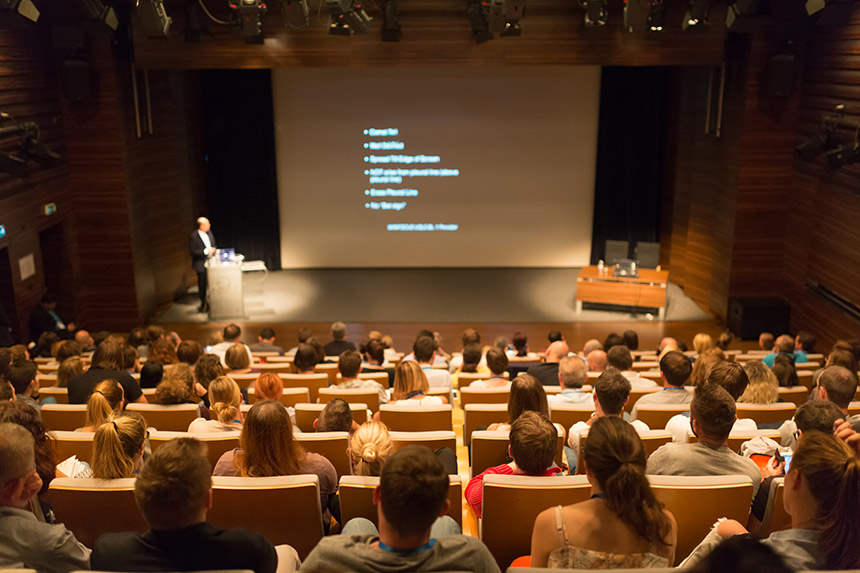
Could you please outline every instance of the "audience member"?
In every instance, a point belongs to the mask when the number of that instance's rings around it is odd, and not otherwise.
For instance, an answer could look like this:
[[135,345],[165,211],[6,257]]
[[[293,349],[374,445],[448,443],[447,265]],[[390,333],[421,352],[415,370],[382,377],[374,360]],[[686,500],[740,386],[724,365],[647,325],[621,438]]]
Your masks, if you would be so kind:
[[702,384],[708,379],[708,375],[711,369],[717,364],[725,361],[725,355],[720,349],[712,349],[699,355],[693,365],[689,383],[692,386],[698,386]]
[[468,347],[473,346],[477,346],[479,351],[478,364],[484,365],[480,358],[480,351],[481,337],[479,333],[472,328],[466,328],[462,334],[461,339],[462,344],[460,353],[452,356],[449,365],[449,372],[453,373],[459,370],[467,372],[474,372],[477,370],[462,370],[464,363],[464,355]]
[[520,332],[516,332],[512,338],[512,343],[514,348],[512,356],[523,358],[528,356],[530,353],[528,347],[528,340],[526,335]]
[[632,390],[639,391],[657,389],[658,385],[654,381],[643,378],[636,372],[632,370],[633,362],[633,358],[628,348],[622,344],[614,344],[607,352],[607,360],[609,365],[622,373],[622,375],[630,381]]
[[724,351],[728,350],[728,348],[734,340],[734,336],[728,329],[720,334],[716,342],[716,347]]
[[83,352],[93,352],[96,347],[94,339],[87,330],[80,329],[75,332],[74,339],[81,345]]
[[388,376],[388,388],[392,387],[394,378],[394,369],[386,362],[384,345],[378,340],[374,339],[370,339],[366,346],[364,354],[364,361],[362,365],[362,371],[370,373],[386,373]]
[[565,507],[559,506],[543,511],[536,519],[532,535],[531,566],[579,569],[666,567],[673,565],[677,535],[677,526],[673,517],[656,498],[646,477],[646,453],[643,443],[631,426],[619,418],[605,417],[594,421],[584,453],[587,477],[592,486],[592,499]]
[[257,400],[269,400],[280,401],[283,391],[283,381],[277,374],[270,372],[262,372],[253,385]]
[[787,334],[778,336],[771,352],[764,357],[762,361],[768,366],[772,368],[774,365],[774,360],[778,354],[786,355],[792,358],[794,363],[803,363],[808,362],[806,355],[802,350],[795,350],[795,338]]
[[[507,421],[503,423],[495,423],[488,426],[487,431],[508,431],[516,419],[523,413],[527,411],[536,411],[548,418],[549,411],[546,393],[542,384],[535,377],[528,374],[521,374],[512,381],[507,410]],[[560,435],[564,433],[564,429],[558,426]]]
[[444,388],[450,391],[453,387],[451,375],[446,369],[433,368],[434,361],[436,357],[436,345],[432,337],[422,336],[416,339],[413,345],[413,350],[414,358],[426,376],[430,388]]
[[497,348],[490,348],[486,353],[485,361],[491,374],[487,379],[474,380],[469,386],[469,388],[476,389],[510,389],[510,381],[504,375],[507,370],[509,363],[507,355],[505,351]]
[[53,356],[52,351],[54,345],[60,341],[60,339],[56,332],[47,331],[49,332],[44,332],[38,337],[38,341],[33,349],[33,355],[37,357],[49,358]]
[[626,330],[622,335],[624,345],[627,346],[630,351],[637,351],[639,347],[639,342],[638,333],[633,330]]
[[775,338],[773,334],[768,332],[762,332],[759,337],[758,341],[760,350],[770,352],[774,348],[775,342]]
[[92,477],[100,479],[113,479],[134,477],[140,467],[144,452],[147,435],[146,423],[141,415],[136,412],[111,412],[106,421],[95,429],[91,461]]
[[817,340],[813,333],[806,331],[799,331],[795,339],[795,352],[801,352],[805,355],[815,352],[814,351]]
[[370,421],[359,426],[350,438],[349,457],[352,474],[359,476],[379,476],[385,463],[396,450],[389,434],[387,427],[381,422]]
[[[447,404],[447,398],[443,396],[427,395],[430,387],[425,370],[415,361],[402,361],[395,369],[394,385],[390,403],[395,403],[399,406],[406,406],[415,407]],[[374,419],[378,419],[379,412],[374,415]]]
[[460,371],[467,373],[476,373],[481,365],[486,369],[486,364],[483,358],[481,347],[476,344],[471,344],[464,348],[461,355],[461,364]]
[[738,535],[721,542],[689,571],[696,573],[792,573],[793,569],[789,568],[780,556],[768,546],[751,536],[745,535]]
[[241,344],[233,344],[225,353],[223,362],[232,374],[242,374],[251,372],[251,357],[245,349],[245,346]]
[[96,386],[87,401],[86,415],[84,425],[79,431],[86,432],[93,432],[100,426],[106,422],[111,413],[116,412],[121,412],[124,405],[124,396],[122,386],[114,380],[109,379],[101,382]]
[[300,327],[297,333],[297,337],[298,345],[291,348],[285,352],[285,355],[290,356],[295,355],[298,349],[299,345],[306,343],[307,340],[313,336],[313,334],[311,330],[305,327]]
[[198,418],[191,422],[188,429],[189,432],[236,431],[240,431],[242,427],[243,417],[240,407],[242,400],[241,392],[236,382],[227,376],[220,376],[211,382],[208,388],[210,419]]
[[162,363],[155,361],[147,360],[141,368],[139,383],[141,388],[155,388],[162,382],[164,375],[164,369]]
[[73,340],[66,340],[61,342],[56,351],[56,359],[58,363],[61,363],[72,356],[80,358],[83,352],[80,344]]
[[242,344],[247,354],[249,363],[253,361],[251,350],[241,342],[241,328],[237,325],[231,323],[223,329],[223,341],[212,346],[207,352],[218,356],[222,365],[226,367],[225,357],[229,348],[236,344]]
[[347,350],[356,350],[355,345],[351,342],[345,340],[346,330],[346,325],[340,321],[336,321],[331,326],[331,332],[332,340],[324,346],[325,356],[338,356],[343,352]]
[[660,361],[660,368],[663,385],[662,391],[644,395],[640,397],[632,409],[630,419],[635,421],[638,417],[638,409],[639,405],[668,404],[689,404],[692,400],[692,393],[688,392],[684,385],[689,381],[692,370],[692,364],[689,358],[679,351],[670,351],[663,356]]
[[587,379],[587,365],[583,359],[575,355],[563,357],[559,362],[558,378],[562,389],[560,394],[547,395],[548,404],[586,403],[590,403],[592,399],[591,393],[581,390]]
[[699,333],[694,336],[693,342],[693,346],[697,356],[702,354],[716,347],[711,335],[706,333]]
[[276,336],[273,328],[266,328],[262,329],[258,337],[258,342],[250,345],[249,348],[254,352],[275,352],[280,355],[284,355],[284,350],[282,347],[275,345]]
[[161,326],[155,325],[150,325],[145,328],[143,335],[143,342],[135,348],[136,349],[140,358],[148,358],[152,347],[157,342],[164,339],[164,330]]
[[444,467],[426,447],[407,446],[398,450],[388,461],[382,469],[379,486],[374,493],[374,502],[377,506],[379,528],[367,519],[357,518],[346,524],[341,535],[324,537],[302,565],[302,571],[470,571],[478,573],[498,573],[499,569],[493,557],[478,538],[459,535],[460,529],[456,522],[449,517],[437,520],[449,511],[448,493],[449,479]]
[[[827,366],[819,377],[817,385],[812,390],[813,400],[828,401],[836,405],[848,422],[855,430],[860,429],[860,415],[848,417],[848,406],[854,398],[858,385],[858,379],[855,373],[841,366]],[[788,420],[779,427],[779,432],[781,436],[781,444],[785,447],[794,447],[797,440],[795,435],[798,429],[795,420]]]
[[679,348],[679,343],[675,338],[671,337],[664,337],[659,344],[657,350],[658,355],[662,353],[664,349],[668,346]]
[[68,384],[68,398],[70,404],[85,404],[94,387],[100,382],[107,379],[114,379],[122,385],[126,402],[147,403],[146,399],[143,395],[139,384],[133,379],[129,373],[122,370],[122,349],[120,345],[107,339],[98,346],[93,354],[90,368],[82,374],[71,379]]
[[[194,376],[196,383],[200,384],[207,392],[211,382],[220,377],[225,375],[224,369],[218,356],[211,354],[204,354],[197,362],[194,369]],[[209,406],[208,396],[204,396],[204,402]]]
[[791,355],[783,354],[777,354],[774,359],[771,368],[778,382],[779,387],[794,387],[799,385],[798,377],[794,361]]
[[140,371],[140,364],[138,354],[135,348],[123,343],[121,344],[122,352],[122,369],[130,374]]
[[527,371],[528,374],[534,377],[538,380],[545,386],[559,386],[559,361],[569,354],[569,348],[566,342],[562,341],[556,341],[549,345],[546,352],[544,362],[530,366]]
[[769,404],[777,402],[779,397],[778,389],[779,383],[774,372],[760,361],[750,361],[744,364],[743,368],[749,380],[749,385],[742,395],[738,398],[737,402],[741,403],[762,404]]
[[342,379],[337,384],[338,388],[349,389],[360,389],[373,390],[377,392],[380,404],[387,403],[390,398],[388,390],[376,381],[372,380],[367,380],[358,378],[359,373],[362,371],[362,361],[361,356],[357,350],[347,350],[340,354],[338,361],[338,369]]
[[600,349],[596,349],[589,352],[586,356],[586,361],[589,372],[604,372],[608,366],[607,353]]
[[16,401],[16,398],[14,388],[4,377],[0,376],[0,401]]
[[5,377],[10,384],[14,387],[15,393],[19,402],[33,408],[41,419],[41,406],[38,400],[37,400],[40,386],[37,374],[37,367],[35,363],[31,361],[12,363],[7,370]]
[[320,412],[319,418],[314,421],[314,427],[316,432],[347,432],[352,433],[356,431],[359,426],[354,420],[352,411],[348,403],[341,398],[332,398]]
[[192,340],[183,340],[178,346],[176,350],[177,357],[179,361],[194,367],[199,359],[204,353],[203,347],[196,341]]
[[615,346],[624,344],[624,340],[621,336],[614,332],[608,335],[605,339],[603,343],[604,350],[608,353]]
[[736,402],[745,391],[749,385],[749,378],[740,363],[724,361],[712,367],[708,374],[707,382],[711,383],[715,383],[723,387],[731,396]]
[[[16,401],[2,401],[0,405],[0,423],[9,423],[16,424],[26,429],[33,436],[35,447],[35,462],[36,470],[42,482],[39,492],[41,506],[46,517],[49,521],[52,514],[49,504],[42,500],[56,474],[55,466],[57,462],[54,448],[43,424],[33,409]],[[2,464],[0,464],[0,471],[2,471]]]
[[586,359],[590,352],[597,350],[603,351],[604,350],[602,342],[596,339],[589,339],[584,345],[580,356]]
[[321,361],[319,354],[312,344],[304,343],[300,344],[294,356],[294,365],[299,373],[314,373],[314,367]]

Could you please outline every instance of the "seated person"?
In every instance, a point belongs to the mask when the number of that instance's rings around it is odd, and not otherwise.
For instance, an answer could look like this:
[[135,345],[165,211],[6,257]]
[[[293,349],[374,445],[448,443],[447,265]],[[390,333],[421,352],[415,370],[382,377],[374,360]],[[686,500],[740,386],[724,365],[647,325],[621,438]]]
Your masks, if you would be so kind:
[[374,339],[370,339],[366,346],[364,356],[364,362],[362,366],[362,371],[370,373],[378,373],[385,372],[388,376],[388,388],[393,387],[394,375],[394,370],[389,363],[386,368],[385,347],[381,341]]
[[[259,534],[243,529],[223,530],[206,522],[206,514],[212,506],[211,468],[205,453],[205,445],[193,438],[178,438],[163,445],[154,452],[135,482],[135,500],[150,530],[143,534],[132,532],[104,534],[96,541],[92,557],[93,569],[108,571],[175,571],[243,569],[261,573],[274,573],[279,565],[279,555],[271,544]],[[296,554],[290,548],[281,555],[287,567],[292,557],[292,570],[297,564]]]
[[53,441],[46,431],[44,424],[33,409],[26,405],[15,400],[9,401],[0,401],[0,423],[14,423],[28,430],[34,439],[35,455],[35,464],[37,472],[42,482],[42,486],[39,492],[39,501],[47,521],[52,519],[53,512],[51,511],[47,493],[52,480],[56,477],[64,477],[56,472],[57,461]]
[[[5,374],[5,378],[14,387],[17,400],[27,405],[35,410],[41,418],[41,406],[38,400],[40,387],[37,372],[37,367],[34,361],[23,361],[22,362],[12,363],[8,368]],[[47,403],[56,403],[55,398],[49,398]]]
[[633,370],[633,358],[629,349],[623,344],[617,344],[608,349],[606,353],[608,365],[620,371],[630,382],[632,391],[655,390],[659,388],[658,384],[651,380],[641,377],[638,372]]
[[777,402],[779,398],[779,382],[774,372],[760,361],[749,361],[742,366],[749,380],[749,385],[737,401],[739,403],[762,404],[769,404]]
[[146,424],[142,416],[136,412],[112,412],[108,417],[106,422],[100,425],[95,431],[93,442],[91,464],[92,474],[81,473],[71,477],[92,477],[100,479],[114,479],[134,477],[138,473],[143,457],[146,444],[147,432]]
[[413,344],[413,350],[414,358],[424,372],[430,388],[443,388],[451,390],[453,386],[451,375],[446,369],[433,368],[437,353],[437,344],[431,336],[419,336]]
[[[858,379],[855,373],[841,366],[827,366],[819,377],[817,386],[813,388],[812,393],[815,401],[829,401],[837,406],[846,420],[854,427],[855,431],[860,429],[860,415],[848,417],[848,408],[855,395],[858,385]],[[794,420],[789,420],[780,425],[779,430],[782,438],[781,445],[785,447],[794,447],[796,443],[795,434],[798,428]]]
[[253,372],[251,368],[251,357],[246,350],[246,347],[242,344],[234,344],[225,350],[224,363],[229,370],[230,374],[241,374]]
[[779,387],[794,387],[800,385],[794,360],[790,355],[782,354],[778,354],[774,359],[772,371],[777,379]]
[[660,360],[660,370],[663,383],[662,391],[641,396],[634,405],[630,416],[630,420],[636,420],[638,416],[638,406],[652,404],[689,404],[692,400],[692,394],[686,390],[685,386],[691,376],[692,364],[689,358],[679,351],[669,351]]
[[[526,373],[518,376],[511,382],[511,392],[508,403],[507,414],[507,421],[503,423],[492,423],[485,430],[492,431],[509,431],[515,420],[519,418],[522,413],[529,410],[538,412],[548,419],[549,415],[549,410],[546,393],[543,384],[536,378]],[[558,424],[554,424],[559,435],[565,436],[565,429]]]
[[[396,449],[387,428],[383,423],[371,421],[358,427],[350,439],[349,455],[352,474],[360,476],[379,476],[384,465]],[[449,447],[435,449],[434,453],[443,465],[449,474],[457,474],[457,467],[456,454]]]
[[283,348],[274,344],[276,338],[274,330],[267,327],[262,329],[258,337],[258,342],[250,345],[249,346],[252,352],[275,352],[282,356],[284,352]]
[[321,358],[319,353],[313,345],[308,343],[304,343],[299,345],[294,358],[294,365],[298,372],[302,374],[314,373],[314,367],[319,363],[323,361]]
[[795,338],[787,334],[784,334],[777,337],[771,353],[767,354],[762,360],[768,367],[773,367],[776,356],[780,354],[788,356],[792,358],[794,363],[807,363],[808,359],[805,352],[800,349],[796,349],[796,343]]
[[564,507],[560,506],[542,511],[534,523],[531,550],[531,566],[577,569],[668,567],[673,564],[677,537],[677,526],[673,517],[656,498],[646,477],[646,452],[643,444],[631,425],[616,417],[604,417],[594,421],[585,449],[586,473],[593,494],[590,500]]
[[573,403],[586,404],[592,402],[592,397],[590,392],[584,392],[582,388],[587,379],[587,365],[583,359],[577,356],[573,355],[562,358],[559,362],[559,370],[558,374],[559,382],[563,391],[559,394],[548,395],[547,399],[550,404],[560,404]]
[[356,431],[359,426],[354,420],[351,408],[347,402],[341,398],[332,398],[320,413],[320,415],[314,422],[314,427],[316,432],[347,432],[352,433]]
[[[395,380],[390,403],[409,407],[432,406],[447,404],[448,400],[446,396],[428,395],[430,387],[425,370],[415,361],[402,361],[395,369]],[[379,412],[373,415],[375,420],[379,420]]]
[[93,432],[100,426],[107,421],[112,412],[121,412],[124,404],[124,396],[122,388],[117,381],[109,379],[101,382],[94,389],[87,402],[87,407],[85,421],[85,425],[75,431],[88,432]]
[[157,386],[155,394],[159,403],[164,405],[177,404],[194,404],[198,406],[198,416],[205,418],[209,417],[208,409],[199,398],[206,393],[202,386],[194,382],[194,377],[189,365],[181,363],[173,366],[169,369],[161,383]]
[[605,351],[602,348],[602,343],[601,348],[592,350],[585,357],[589,372],[604,372],[608,366],[607,356]]
[[194,420],[189,424],[188,432],[240,431],[242,427],[243,415],[241,410],[242,396],[238,384],[232,379],[227,376],[220,376],[211,382],[208,389],[208,395],[210,403],[209,410],[210,420],[201,417]]
[[495,348],[490,348],[486,354],[486,364],[491,374],[491,376],[486,379],[475,380],[468,385],[469,388],[476,389],[510,389],[511,382],[503,376],[507,370],[509,362],[505,351]]
[[569,354],[569,347],[565,341],[561,340],[552,343],[548,346],[543,362],[533,365],[528,368],[527,373],[540,381],[542,385],[549,386],[559,386],[559,380],[558,375],[559,361]]
[[475,537],[461,535],[459,525],[447,515],[450,505],[448,499],[449,478],[446,470],[428,448],[417,446],[407,446],[398,450],[383,467],[380,478],[380,484],[374,492],[374,502],[377,506],[378,528],[366,518],[356,518],[347,522],[341,535],[324,537],[302,564],[301,571],[326,572],[369,571],[469,571],[479,573],[499,573],[499,568],[486,546]]
[[761,472],[755,462],[732,451],[727,446],[728,438],[736,419],[736,407],[731,395],[720,385],[710,382],[696,388],[694,398],[691,404],[691,422],[693,434],[698,437],[698,443],[668,443],[659,448],[648,458],[647,471],[648,475],[666,475],[709,476],[742,474],[749,476],[753,484],[753,498],[758,491],[761,481]]
[[480,345],[476,344],[470,344],[463,348],[461,365],[459,368],[459,372],[472,373],[478,372],[478,368],[483,361],[481,349]]
[[60,363],[57,372],[57,380],[56,387],[61,388],[67,388],[70,380],[84,371],[84,366],[83,362],[79,356],[71,356]]
[[365,380],[358,378],[358,374],[362,371],[362,363],[361,356],[357,350],[346,350],[338,357],[338,369],[342,379],[337,384],[337,388],[352,389],[364,389],[377,391],[380,404],[387,403],[390,398],[388,390],[374,380]]
[[483,477],[488,474],[543,476],[561,475],[562,470],[552,462],[558,447],[558,433],[554,426],[545,416],[533,411],[524,411],[513,423],[510,430],[510,442],[508,453],[512,462],[489,468],[470,480],[465,490],[465,499],[477,516],[481,517]]
[[132,378],[130,374],[122,369],[122,346],[110,340],[105,340],[96,349],[91,358],[91,364],[88,370],[70,380],[68,387],[68,398],[70,404],[85,404],[94,387],[100,382],[107,379],[113,379],[122,384],[126,402],[147,403],[146,399],[142,393],[140,385]]
[[163,379],[164,375],[164,370],[163,365],[159,362],[147,360],[141,368],[140,377],[140,388],[156,388]]
[[6,569],[29,568],[48,573],[61,573],[90,568],[90,550],[76,540],[74,534],[62,525],[45,523],[38,520],[29,508],[30,500],[42,489],[42,481],[35,467],[34,438],[28,430],[18,424],[5,422],[0,424],[0,518],[0,567]]

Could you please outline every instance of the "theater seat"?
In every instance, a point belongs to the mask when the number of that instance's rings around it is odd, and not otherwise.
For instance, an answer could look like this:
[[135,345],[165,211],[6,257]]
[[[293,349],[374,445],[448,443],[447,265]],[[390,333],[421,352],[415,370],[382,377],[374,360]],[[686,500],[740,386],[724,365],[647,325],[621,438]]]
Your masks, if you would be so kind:
[[640,404],[637,410],[637,419],[643,422],[651,429],[665,429],[667,423],[673,416],[690,411],[690,403],[686,404]]
[[[296,387],[294,388],[284,388],[279,401],[289,406],[295,407],[296,404],[301,403],[308,403],[310,399],[309,389],[305,387]],[[248,403],[252,405],[259,400],[254,388],[248,388]]]
[[[296,420],[296,426],[303,432],[315,432],[313,424],[327,404],[320,404],[314,403],[306,404],[302,403],[295,406]],[[353,420],[360,425],[366,422],[370,419],[366,403],[349,403],[353,416]]]
[[770,486],[768,501],[760,528],[756,533],[758,537],[764,538],[776,531],[791,529],[791,516],[785,511],[784,502],[784,477],[780,477],[772,480]]
[[[509,441],[509,430],[500,431],[477,431],[473,433],[471,447],[472,451],[471,458],[471,476],[474,477],[488,468],[504,463],[507,455]],[[563,460],[564,437],[559,434],[556,452],[554,458],[554,463],[561,468]]]
[[140,413],[145,419],[147,426],[164,431],[178,431],[183,432],[187,430],[190,423],[198,417],[198,410],[197,405],[193,404],[162,405],[152,404],[143,404],[133,403],[127,405],[126,410]]
[[507,408],[507,404],[471,404],[463,408],[464,423],[463,436],[464,443],[468,444],[474,431],[480,426],[488,426],[493,423],[502,423],[507,421],[508,417]]
[[[378,525],[377,509],[373,502],[373,492],[381,479],[377,476],[359,476],[345,475],[340,480],[339,494],[341,503],[341,514],[344,525],[350,518],[363,517]],[[462,526],[462,515],[463,491],[461,478],[457,475],[449,475],[449,488],[448,497],[450,504],[448,514]]]
[[324,373],[315,373],[313,374],[279,374],[283,382],[284,388],[291,388],[304,387],[309,390],[309,398],[311,403],[316,403],[318,400],[318,392],[320,388],[324,388],[329,386],[329,377]]
[[[664,445],[672,442],[672,434],[664,430],[649,430],[638,434],[643,443],[646,454],[646,459],[659,448]],[[577,463],[576,473],[585,474],[586,469],[585,458],[583,454],[587,441],[588,432],[582,432],[580,437],[579,448],[577,455],[578,465]]]
[[349,443],[349,436],[348,432],[319,432],[315,433],[298,433],[293,436],[306,451],[317,453],[328,459],[334,467],[338,477],[350,474],[351,470],[347,450]]
[[593,401],[590,400],[586,403],[562,403],[550,404],[550,418],[552,422],[560,424],[567,430],[577,422],[587,422],[589,418],[593,415],[595,410]]
[[424,446],[432,450],[445,447],[450,448],[456,453],[456,434],[452,431],[403,432],[397,431],[390,431],[390,437],[396,448],[412,445]]
[[224,453],[239,447],[240,432],[197,432],[155,431],[150,434],[150,443],[153,453],[162,445],[174,439],[178,438],[187,437],[196,439],[207,445],[207,457],[213,468]]
[[57,478],[52,481],[48,493],[48,500],[53,508],[58,523],[63,523],[81,543],[91,548],[100,535],[111,532],[134,531],[141,533],[147,531],[148,526],[140,513],[134,500],[134,478],[106,480],[90,478]]
[[78,460],[90,463],[92,455],[92,447],[94,436],[94,432],[86,432],[64,431],[57,430],[49,432],[49,435],[56,454],[56,462],[59,463],[74,455]]
[[660,391],[660,388],[656,388],[651,390],[633,390],[630,392],[628,400],[624,407],[624,410],[629,413],[632,412],[633,407],[638,401],[642,397],[646,395],[653,394]]
[[[457,372],[458,386],[461,389],[468,386],[473,382],[477,380],[486,380],[494,375],[490,372],[473,372],[469,373],[465,372]],[[506,379],[510,379],[510,374],[506,371],[501,375]]]
[[507,405],[510,395],[510,389],[473,389],[462,385],[462,380],[459,388],[460,400],[460,406],[464,409],[467,405],[474,404],[503,404]]
[[46,404],[41,406],[42,421],[47,430],[66,430],[71,431],[84,426],[86,418],[86,404]]
[[792,402],[779,402],[772,404],[737,404],[737,414],[738,419],[747,418],[753,419],[757,424],[781,422],[792,418],[796,410],[796,405]]
[[[40,399],[51,397],[55,398],[58,404],[68,404],[68,388],[60,388],[51,386],[49,387],[40,387],[39,394]],[[39,375],[39,381],[42,382],[42,377]]]
[[330,386],[336,384],[336,379],[338,372],[338,365],[335,363],[318,363],[314,368],[314,373],[323,373],[327,375]]
[[241,527],[261,534],[274,545],[288,544],[295,548],[301,559],[305,559],[322,537],[323,531],[318,476],[313,474],[270,477],[231,477],[213,476],[213,506],[206,519],[217,526],[226,529]]
[[808,400],[809,390],[806,386],[783,387],[778,388],[778,398],[780,402],[794,402],[798,407],[803,404]]
[[349,403],[365,403],[370,410],[374,413],[379,410],[380,403],[378,390],[370,389],[357,389],[341,388],[337,386],[331,386],[331,387],[319,389],[319,402],[323,404],[327,403],[335,398],[340,398]]
[[410,432],[425,431],[453,431],[452,410],[452,405],[408,407],[395,404],[385,404],[380,406],[380,419],[391,431],[406,431]]

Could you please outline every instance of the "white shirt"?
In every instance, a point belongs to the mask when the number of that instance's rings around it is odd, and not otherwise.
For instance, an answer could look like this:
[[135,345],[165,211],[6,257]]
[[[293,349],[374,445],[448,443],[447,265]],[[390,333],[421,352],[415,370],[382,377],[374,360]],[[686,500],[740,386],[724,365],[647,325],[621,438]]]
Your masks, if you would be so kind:
[[[665,429],[672,434],[672,441],[675,443],[688,443],[689,439],[693,434],[689,417],[682,414],[679,414],[672,417],[667,424]],[[752,419],[737,419],[735,422],[731,431],[741,433],[751,432],[758,429],[756,422]]]
[[[226,367],[225,358],[226,353],[229,348],[233,346],[237,342],[225,342],[220,343],[213,346],[209,349],[209,353],[213,354],[218,355],[221,360],[222,366]],[[252,364],[254,362],[252,353],[249,347],[243,344],[248,354],[249,359]]]
[[500,385],[491,384],[485,379],[481,379],[475,380],[466,387],[473,389],[486,390],[510,390],[512,383],[503,378],[499,378],[495,380],[505,380],[506,384],[499,386]]
[[[568,437],[568,444],[578,455],[579,451],[580,437],[582,432],[587,432],[591,427],[585,422],[576,422],[569,430]],[[630,422],[630,423],[639,435],[650,429],[646,424],[638,420]]]
[[198,229],[198,234],[203,242],[204,248],[204,252],[207,256],[212,246],[208,234]]
[[570,389],[568,390],[564,390],[558,394],[547,394],[547,400],[549,404],[565,404],[569,403],[574,404],[578,404],[593,403],[593,396],[591,392],[585,392],[581,390]]
[[631,384],[631,391],[637,391],[656,390],[662,387],[652,380],[641,377],[636,371],[623,371],[622,374]]
[[427,365],[422,365],[422,369],[428,380],[429,386],[432,388],[445,388],[449,390],[453,387],[451,375],[447,370],[437,369],[431,367]]

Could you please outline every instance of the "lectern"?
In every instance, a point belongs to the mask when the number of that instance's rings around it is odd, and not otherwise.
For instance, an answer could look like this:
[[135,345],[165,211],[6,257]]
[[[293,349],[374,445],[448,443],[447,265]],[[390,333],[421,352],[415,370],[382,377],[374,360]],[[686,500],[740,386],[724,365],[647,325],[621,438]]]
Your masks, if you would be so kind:
[[220,260],[216,257],[212,257],[206,262],[208,281],[209,311],[210,319],[229,319],[244,318],[244,302],[242,264],[242,259],[230,260]]

